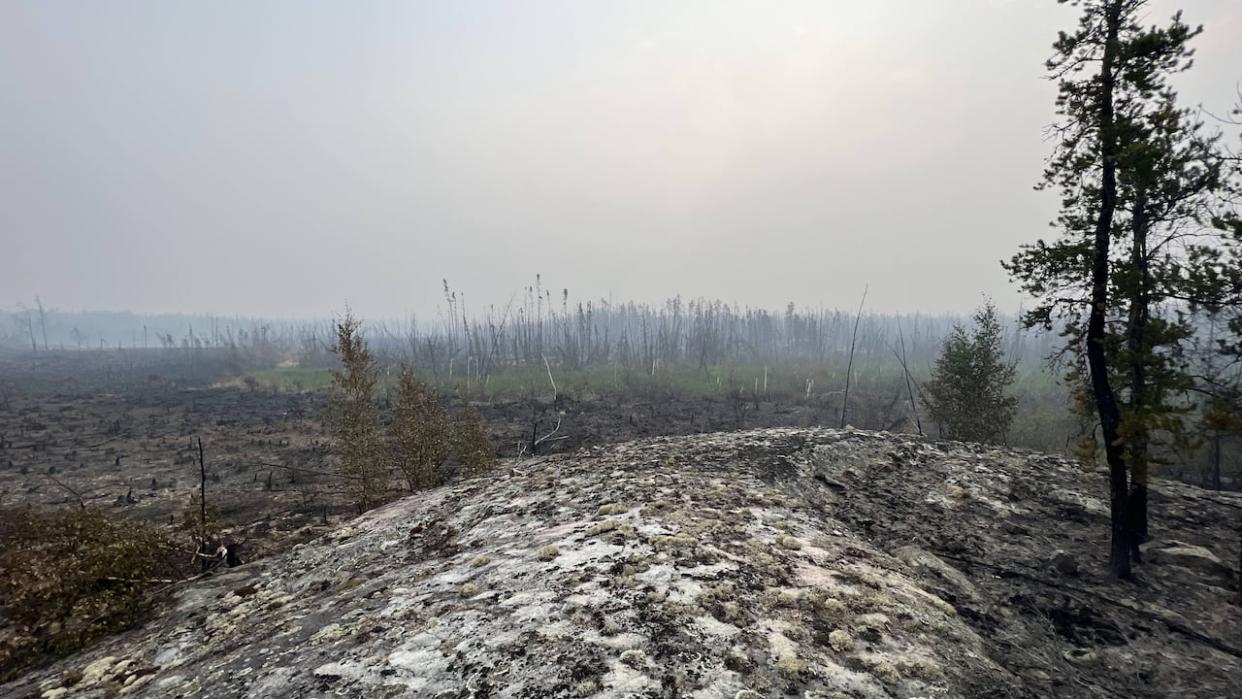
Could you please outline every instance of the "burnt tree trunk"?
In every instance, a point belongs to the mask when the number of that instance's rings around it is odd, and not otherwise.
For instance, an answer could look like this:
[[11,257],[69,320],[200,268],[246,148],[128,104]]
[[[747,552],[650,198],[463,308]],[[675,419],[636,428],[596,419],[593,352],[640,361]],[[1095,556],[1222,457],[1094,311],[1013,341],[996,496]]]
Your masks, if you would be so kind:
[[207,538],[207,520],[205,488],[207,480],[205,467],[204,450],[200,436],[197,440],[198,459],[200,470],[200,497],[199,548],[201,568],[205,573],[211,566],[211,562],[208,557],[211,553]]
[[1134,283],[1127,325],[1127,349],[1130,355],[1130,396],[1129,405],[1130,419],[1127,425],[1126,450],[1131,482],[1127,505],[1130,542],[1133,561],[1138,562],[1141,558],[1138,546],[1148,539],[1147,487],[1149,464],[1149,381],[1147,373],[1147,355],[1150,350],[1147,334],[1150,318],[1150,274],[1147,251],[1148,220],[1145,214],[1146,194],[1141,191],[1137,194],[1133,209],[1131,263],[1133,267]]
[[1099,209],[1093,237],[1090,310],[1086,341],[1086,351],[1093,396],[1101,426],[1109,475],[1111,533],[1110,552],[1110,572],[1115,578],[1127,578],[1131,575],[1129,539],[1127,521],[1128,476],[1123,450],[1119,440],[1120,410],[1109,379],[1105,342],[1109,279],[1109,255],[1113,222],[1117,201],[1117,135],[1115,131],[1114,97],[1122,0],[1116,0],[1108,7],[1106,19],[1106,42],[1100,70],[1100,89],[1098,122],[1102,168]]
[[1222,491],[1221,459],[1222,452],[1221,443],[1221,434],[1218,429],[1214,434],[1212,440],[1213,485],[1215,491]]

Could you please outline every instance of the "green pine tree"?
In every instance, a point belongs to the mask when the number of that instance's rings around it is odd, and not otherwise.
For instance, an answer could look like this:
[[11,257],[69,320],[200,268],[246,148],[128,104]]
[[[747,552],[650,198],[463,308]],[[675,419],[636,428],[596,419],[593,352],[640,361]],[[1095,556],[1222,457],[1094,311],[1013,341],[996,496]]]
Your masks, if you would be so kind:
[[[1040,187],[1061,191],[1060,239],[1026,246],[1004,266],[1039,304],[1024,316],[1025,325],[1060,329],[1072,365],[1085,373],[1100,428],[1109,473],[1112,534],[1109,565],[1114,576],[1128,577],[1141,540],[1146,536],[1146,485],[1153,444],[1159,435],[1179,439],[1190,381],[1183,349],[1195,331],[1190,314],[1198,304],[1210,303],[1216,291],[1200,277],[1223,270],[1231,257],[1212,212],[1232,186],[1214,136],[1205,136],[1190,111],[1177,107],[1177,95],[1167,86],[1171,76],[1191,67],[1190,41],[1202,30],[1183,24],[1179,13],[1164,27],[1143,27],[1146,0],[1082,0],[1078,29],[1060,34],[1047,69],[1058,82],[1058,142]],[[1207,263],[1212,273],[1197,269]]]
[[1002,443],[1014,417],[1017,401],[1006,392],[1014,379],[1014,366],[1006,361],[1002,346],[1002,330],[993,305],[989,302],[975,313],[973,333],[956,323],[938,356],[931,380],[923,386],[923,403],[939,427],[942,436],[950,439],[986,443]]

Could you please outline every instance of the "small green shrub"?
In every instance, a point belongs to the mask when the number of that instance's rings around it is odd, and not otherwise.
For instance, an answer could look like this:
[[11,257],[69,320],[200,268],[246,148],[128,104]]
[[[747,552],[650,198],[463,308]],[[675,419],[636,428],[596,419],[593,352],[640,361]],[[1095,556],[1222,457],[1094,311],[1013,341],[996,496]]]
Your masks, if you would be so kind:
[[450,422],[439,402],[434,389],[419,380],[410,368],[403,368],[398,382],[392,420],[388,427],[388,447],[389,457],[396,469],[406,481],[410,490],[419,490],[439,485],[444,481],[443,465],[452,453]]
[[456,458],[462,465],[466,476],[470,477],[484,474],[489,470],[494,460],[495,452],[490,442],[480,414],[474,407],[467,407],[456,416],[452,439]]
[[445,465],[452,459],[462,466],[463,476],[472,477],[486,473],[495,457],[479,412],[470,406],[455,415],[449,415],[442,406],[434,388],[416,378],[412,370],[403,368],[398,382],[392,419],[388,426],[388,456],[396,471],[403,475],[410,490],[419,490],[439,485],[446,481]]
[[364,511],[382,502],[388,484],[383,462],[382,441],[378,425],[378,412],[375,399],[377,379],[376,362],[361,332],[361,323],[348,313],[336,326],[336,343],[333,349],[341,361],[341,369],[333,371],[329,418],[334,433],[340,473],[346,478],[360,510]]

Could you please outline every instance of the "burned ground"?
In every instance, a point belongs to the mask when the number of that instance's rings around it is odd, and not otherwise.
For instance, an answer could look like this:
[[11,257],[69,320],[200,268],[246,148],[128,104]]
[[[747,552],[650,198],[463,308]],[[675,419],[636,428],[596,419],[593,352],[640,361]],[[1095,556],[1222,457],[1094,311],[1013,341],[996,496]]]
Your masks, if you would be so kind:
[[[184,516],[200,484],[195,439],[203,439],[208,473],[208,501],[235,541],[243,542],[249,558],[267,555],[324,530],[325,525],[357,514],[335,473],[323,420],[327,397],[323,392],[277,392],[226,387],[183,387],[152,380],[115,393],[85,394],[74,392],[14,396],[0,404],[0,505],[27,504],[50,506],[76,505],[79,498],[122,514],[157,522],[174,522]],[[472,404],[482,413],[498,456],[530,455],[532,442],[544,438],[533,450],[539,454],[566,453],[587,446],[613,443],[641,437],[759,427],[816,425],[832,419],[827,405],[662,396],[648,397],[503,401]],[[449,406],[459,409],[464,403],[454,399]]]
[[458,483],[386,505],[288,552],[177,588],[168,607],[146,625],[0,689],[9,696],[340,696],[1063,697],[1230,696],[1242,671],[1242,627],[1233,572],[1222,560],[1234,560],[1239,497],[1157,480],[1152,505],[1153,539],[1135,582],[1105,579],[1102,477],[1071,461],[1030,453],[851,430],[773,429],[644,440],[508,462],[498,476]]

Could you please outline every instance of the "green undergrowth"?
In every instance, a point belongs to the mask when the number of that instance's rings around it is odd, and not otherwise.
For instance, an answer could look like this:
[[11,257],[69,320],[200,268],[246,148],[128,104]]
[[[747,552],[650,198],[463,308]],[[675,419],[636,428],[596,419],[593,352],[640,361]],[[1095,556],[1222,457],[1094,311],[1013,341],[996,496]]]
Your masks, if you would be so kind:
[[0,681],[11,679],[28,667],[75,652],[103,636],[131,627],[143,619],[152,606],[152,592],[182,574],[178,550],[163,529],[148,523],[126,520],[94,507],[73,507],[46,511],[25,507],[0,509],[0,639]]
[[[577,369],[552,366],[552,380],[544,367],[521,367],[507,368],[485,375],[421,375],[422,379],[445,393],[477,401],[509,400],[551,395],[553,380],[558,394],[580,400],[602,397],[674,396],[680,398],[712,398],[739,394],[749,398],[786,401],[811,399],[838,394],[845,388],[845,367],[809,364],[725,365],[700,368],[688,367],[658,368],[654,371],[619,367],[601,367]],[[331,384],[331,370],[326,368],[292,367],[275,367],[247,372],[241,382],[269,390],[284,391],[324,390]],[[854,368],[851,391],[889,393],[905,390],[905,376],[899,367],[881,365],[869,366],[861,363]],[[1040,398],[1062,392],[1053,376],[1045,371],[1031,370],[1020,374],[1014,392]],[[381,371],[380,388],[395,386],[396,372]],[[925,377],[915,371],[914,380],[920,384]]]

